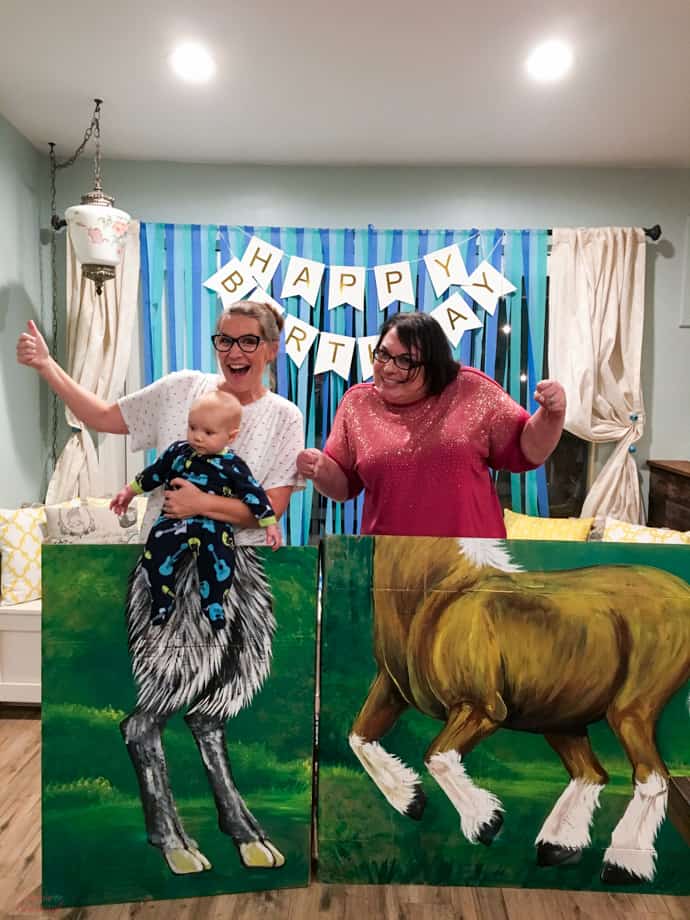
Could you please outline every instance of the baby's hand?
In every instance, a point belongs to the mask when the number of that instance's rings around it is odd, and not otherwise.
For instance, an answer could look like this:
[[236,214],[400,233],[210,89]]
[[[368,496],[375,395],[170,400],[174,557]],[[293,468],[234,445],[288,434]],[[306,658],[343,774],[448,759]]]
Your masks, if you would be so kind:
[[111,501],[110,508],[115,514],[119,516],[125,513],[134,496],[134,493],[129,485],[126,485]]
[[282,544],[282,535],[280,527],[276,524],[272,524],[265,528],[266,532],[266,545],[271,547],[274,551],[280,548]]

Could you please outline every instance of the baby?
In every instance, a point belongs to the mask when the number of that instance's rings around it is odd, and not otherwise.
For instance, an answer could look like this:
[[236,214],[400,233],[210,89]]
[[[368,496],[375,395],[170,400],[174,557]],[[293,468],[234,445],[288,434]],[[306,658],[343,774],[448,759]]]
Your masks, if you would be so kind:
[[[188,480],[204,492],[236,498],[245,503],[266,533],[266,543],[276,551],[283,541],[273,509],[264,490],[253,477],[246,463],[228,447],[239,431],[242,408],[235,396],[215,389],[192,403],[188,418],[187,440],[175,442],[152,464],[139,473],[133,482],[122,489],[109,505],[118,516],[124,513],[135,495],[152,490],[162,485],[169,489],[171,480],[178,477]],[[174,603],[175,565],[186,552],[194,553],[197,563],[202,609],[216,631],[225,627],[223,601],[231,586],[234,566],[234,538],[231,524],[201,516],[178,519],[168,518],[162,513],[151,529],[140,563],[147,575],[152,598],[152,623],[162,625],[171,617]]]

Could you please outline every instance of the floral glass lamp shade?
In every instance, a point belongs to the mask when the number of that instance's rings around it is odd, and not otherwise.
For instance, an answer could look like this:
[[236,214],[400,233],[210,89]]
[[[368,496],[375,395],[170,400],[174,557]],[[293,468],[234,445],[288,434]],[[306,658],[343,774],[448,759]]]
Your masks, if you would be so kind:
[[70,207],[66,210],[65,214],[69,235],[77,257],[82,267],[83,276],[95,282],[98,294],[102,290],[102,286],[105,281],[115,277],[115,268],[120,263],[130,219],[130,214],[113,206],[113,197],[106,196],[99,187],[81,197],[81,204]]
[[[67,225],[70,239],[82,269],[82,276],[94,282],[97,294],[101,295],[105,281],[115,279],[115,269],[120,263],[131,218],[129,214],[113,206],[114,199],[103,191],[101,184],[100,116],[102,100],[94,99],[95,107],[91,122],[82,142],[72,156],[62,162],[56,160],[54,143],[50,144],[52,227],[56,231]],[[81,154],[93,135],[96,145],[94,161],[94,189],[81,197],[81,204],[70,207],[65,211],[65,220],[61,219],[56,212],[55,176],[58,170],[71,166]]]

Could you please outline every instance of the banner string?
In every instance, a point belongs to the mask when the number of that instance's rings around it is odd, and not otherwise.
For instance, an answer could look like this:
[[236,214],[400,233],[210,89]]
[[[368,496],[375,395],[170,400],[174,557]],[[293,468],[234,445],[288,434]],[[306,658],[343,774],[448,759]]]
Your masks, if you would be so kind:
[[[458,246],[466,244],[475,239],[479,240],[480,253],[482,248],[481,231],[477,231],[452,244]],[[255,238],[261,240],[261,242],[267,242],[253,233],[246,231],[242,226],[236,225],[226,225],[231,229],[241,233],[249,239]],[[506,233],[504,232],[498,239],[486,259],[490,259],[497,247],[505,241]],[[349,264],[343,267],[363,268],[367,272],[374,272],[377,266],[361,266]],[[425,261],[425,256],[419,258],[399,260],[414,265]],[[286,252],[283,254],[289,258],[299,258]],[[434,253],[426,253],[427,256]]]

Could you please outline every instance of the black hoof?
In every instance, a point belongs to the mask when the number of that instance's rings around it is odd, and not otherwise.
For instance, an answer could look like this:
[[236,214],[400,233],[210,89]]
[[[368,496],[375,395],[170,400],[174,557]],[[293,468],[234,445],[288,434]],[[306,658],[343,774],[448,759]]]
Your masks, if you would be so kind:
[[559,845],[546,842],[541,842],[537,844],[537,865],[541,867],[566,866],[575,865],[581,861],[582,855],[582,849],[565,847]]
[[411,802],[406,809],[406,815],[412,819],[418,821],[422,818],[427,802],[427,798],[420,784],[417,784],[414,796]]
[[609,885],[638,885],[644,883],[643,879],[620,866],[604,862],[600,876],[602,882]]
[[477,837],[477,841],[487,846],[491,845],[494,839],[502,827],[504,819],[502,813],[497,811],[495,812],[490,821],[483,824],[480,828]]

